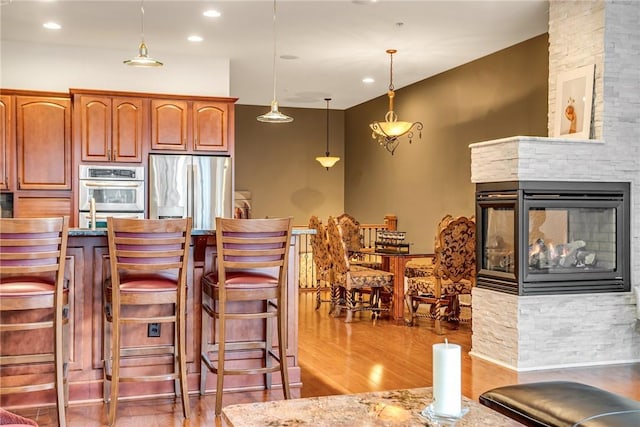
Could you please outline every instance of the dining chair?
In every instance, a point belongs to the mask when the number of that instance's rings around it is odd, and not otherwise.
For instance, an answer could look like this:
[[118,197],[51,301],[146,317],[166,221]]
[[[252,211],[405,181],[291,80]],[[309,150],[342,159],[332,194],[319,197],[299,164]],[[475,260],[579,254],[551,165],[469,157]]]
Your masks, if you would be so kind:
[[[359,265],[351,265],[346,244],[341,229],[336,219],[329,217],[327,228],[329,243],[329,250],[334,273],[334,279],[333,286],[339,287],[345,296],[344,302],[334,301],[335,308],[333,314],[339,316],[343,307],[347,313],[345,322],[351,322],[355,312],[370,311],[373,318],[377,318],[382,311],[389,311],[391,307],[381,307],[381,293],[384,289],[387,293],[393,293],[393,273],[374,269]],[[369,294],[369,300],[365,301],[361,298],[363,294]]]
[[[187,268],[192,218],[174,219],[135,219],[107,217],[107,228],[109,251],[110,277],[106,279],[103,288],[104,302],[103,306],[104,390],[104,400],[110,402],[108,414],[109,426],[115,423],[120,382],[174,381],[174,392],[181,400],[184,418],[189,418],[190,412],[188,396],[186,361],[186,306]],[[147,324],[170,325],[174,327],[164,329],[172,332],[154,339],[160,340],[161,344],[149,343]],[[150,373],[149,365],[158,365],[155,373]]]
[[337,217],[338,224],[341,230],[347,253],[351,265],[358,265],[379,270],[383,269],[382,266],[382,261],[380,257],[372,253],[373,251],[368,248],[365,249],[363,244],[364,238],[363,231],[360,222],[348,213],[343,213]]
[[1,338],[0,365],[3,370],[16,369],[19,374],[19,365],[52,363],[54,374],[51,382],[29,380],[18,385],[0,379],[0,394],[27,393],[50,389],[55,389],[58,422],[61,427],[66,425],[65,407],[68,403],[68,362],[69,294],[65,276],[65,261],[68,237],[69,217],[52,218],[0,218],[0,326]]
[[[418,261],[409,261],[404,272],[407,277],[407,287],[405,291],[405,297],[410,317],[405,321],[409,325],[413,325],[416,318],[429,318],[434,319],[434,328],[437,334],[442,334],[441,321],[458,322],[465,319],[460,319],[460,295],[470,295],[476,280],[476,226],[474,218],[461,216],[455,218],[447,214],[438,225],[435,241],[433,257],[428,259],[426,263],[420,265]],[[419,307],[424,304],[429,306],[427,312],[419,311]]]
[[[272,389],[271,373],[279,371],[285,400],[291,397],[287,365],[287,327],[286,308],[287,274],[289,266],[289,253],[292,235],[292,218],[252,219],[231,219],[217,217],[216,226],[217,269],[206,274],[202,280],[202,312],[200,394],[206,394],[206,378],[209,371],[216,374],[216,396],[215,415],[221,414],[225,375],[264,375],[264,388]],[[238,366],[233,359],[233,353],[258,351],[262,355],[256,358],[255,363],[248,366]],[[227,342],[227,332],[229,327],[246,329],[251,332],[245,341],[237,340]],[[277,345],[273,343],[274,323],[276,324]]]
[[[328,288],[331,293],[335,288],[331,285],[333,273],[329,251],[329,246],[326,229],[317,216],[313,215],[310,219],[309,225],[309,229],[314,230],[316,232],[310,236],[314,264],[316,269],[316,311],[320,308],[322,302],[333,302],[334,298],[322,299],[321,291]],[[330,311],[334,308],[332,303]],[[323,282],[326,286],[322,286]]]

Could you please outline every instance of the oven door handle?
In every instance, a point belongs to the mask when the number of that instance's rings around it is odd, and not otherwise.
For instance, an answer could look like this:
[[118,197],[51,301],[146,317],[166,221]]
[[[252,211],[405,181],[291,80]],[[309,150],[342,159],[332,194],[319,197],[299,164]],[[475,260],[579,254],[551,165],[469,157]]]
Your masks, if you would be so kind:
[[142,184],[140,183],[128,183],[120,182],[116,183],[96,182],[84,182],[83,185],[87,187],[131,187],[133,188],[138,187]]

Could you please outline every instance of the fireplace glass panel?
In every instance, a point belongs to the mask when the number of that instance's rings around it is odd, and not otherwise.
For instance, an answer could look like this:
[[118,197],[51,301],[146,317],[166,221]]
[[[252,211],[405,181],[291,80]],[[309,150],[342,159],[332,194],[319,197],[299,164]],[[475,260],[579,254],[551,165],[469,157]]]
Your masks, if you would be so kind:
[[487,207],[483,209],[484,226],[483,241],[483,253],[482,268],[487,270],[499,272],[511,273],[515,273],[514,252],[515,245],[514,226],[515,216],[514,207]]
[[479,183],[476,188],[477,244],[478,273],[476,282],[478,287],[522,296],[564,294],[618,292],[628,292],[630,288],[630,183],[619,182],[507,181],[503,182]]
[[616,209],[611,207],[598,208],[594,207],[568,207],[563,208],[531,207],[528,212],[529,225],[528,236],[528,261],[527,266],[529,274],[597,272],[611,272],[616,270]]

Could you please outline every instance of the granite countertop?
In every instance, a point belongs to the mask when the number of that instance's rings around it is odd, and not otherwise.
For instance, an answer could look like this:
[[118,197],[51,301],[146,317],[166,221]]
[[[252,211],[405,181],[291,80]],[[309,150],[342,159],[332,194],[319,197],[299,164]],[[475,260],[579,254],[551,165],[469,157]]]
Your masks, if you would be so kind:
[[230,405],[223,408],[223,415],[228,425],[237,427],[264,426],[280,427],[305,425],[319,427],[353,426],[355,425],[399,427],[420,426],[443,426],[454,425],[459,427],[472,426],[520,426],[521,424],[505,416],[463,396],[462,401],[463,410],[468,408],[468,412],[457,420],[435,420],[420,414],[432,401],[432,388],[421,388],[343,395],[327,396],[287,400]]

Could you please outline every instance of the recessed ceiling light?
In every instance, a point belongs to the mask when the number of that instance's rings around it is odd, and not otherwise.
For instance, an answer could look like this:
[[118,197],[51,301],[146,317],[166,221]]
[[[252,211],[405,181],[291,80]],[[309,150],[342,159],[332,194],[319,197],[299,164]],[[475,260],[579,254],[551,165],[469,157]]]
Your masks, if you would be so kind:
[[45,28],[54,30],[58,30],[62,28],[61,25],[54,22],[46,22],[48,23],[44,23],[43,26]]
[[216,10],[210,9],[212,10],[207,10],[204,12],[203,13],[204,16],[209,17],[213,17],[213,18],[222,16],[221,15],[221,13]]
[[203,40],[204,39],[200,36],[196,35],[192,35],[188,37],[188,41],[195,42],[202,42]]
[[368,84],[374,83],[376,81],[372,78],[370,77],[366,77],[362,79],[362,82]]

